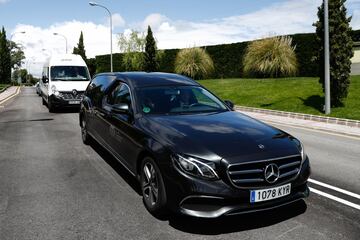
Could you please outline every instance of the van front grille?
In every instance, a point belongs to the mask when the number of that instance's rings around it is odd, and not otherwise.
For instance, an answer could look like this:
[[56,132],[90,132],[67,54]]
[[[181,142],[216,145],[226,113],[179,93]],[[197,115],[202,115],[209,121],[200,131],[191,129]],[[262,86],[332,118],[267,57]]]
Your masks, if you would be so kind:
[[77,92],[75,95],[71,92],[60,92],[63,98],[63,99],[68,100],[81,100],[83,96],[84,92]]

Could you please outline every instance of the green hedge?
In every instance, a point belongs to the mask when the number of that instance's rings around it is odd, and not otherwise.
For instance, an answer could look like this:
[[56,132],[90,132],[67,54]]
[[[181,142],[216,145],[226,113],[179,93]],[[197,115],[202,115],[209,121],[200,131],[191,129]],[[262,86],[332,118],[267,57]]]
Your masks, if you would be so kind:
[[[215,67],[215,71],[211,77],[212,78],[232,78],[243,77],[243,64],[242,64],[244,53],[249,42],[239,42],[239,43],[215,45],[211,46],[204,46],[212,58]],[[293,39],[293,43],[296,47],[296,53],[299,65],[298,76],[305,77],[313,77],[318,76],[318,65],[314,62],[314,58],[317,54],[318,47],[316,41],[316,37],[314,33],[310,33],[306,34],[298,34],[290,35]],[[163,50],[164,52],[160,65],[159,71],[164,72],[174,72],[174,62],[179,49],[166,49],[168,50]],[[97,73],[110,71],[110,55],[101,55],[95,57],[96,67],[96,71]],[[113,54],[113,61],[114,71],[124,71],[122,64],[122,54],[116,53],[118,54]],[[360,30],[353,31],[353,41],[360,41]]]

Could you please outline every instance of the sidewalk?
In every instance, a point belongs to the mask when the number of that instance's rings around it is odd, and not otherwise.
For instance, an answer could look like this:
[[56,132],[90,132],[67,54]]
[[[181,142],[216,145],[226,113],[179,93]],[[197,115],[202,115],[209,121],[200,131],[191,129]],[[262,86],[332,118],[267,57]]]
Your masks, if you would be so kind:
[[264,122],[285,125],[289,125],[298,127],[303,128],[307,128],[325,131],[335,133],[348,135],[358,137],[360,137],[360,128],[330,123],[321,122],[317,121],[293,118],[289,117],[279,116],[263,113],[253,112],[241,110],[237,110],[237,111]]
[[19,87],[15,86],[10,86],[12,87],[7,88],[4,92],[0,93],[0,106],[3,102],[3,101],[9,98],[15,94],[17,93]]

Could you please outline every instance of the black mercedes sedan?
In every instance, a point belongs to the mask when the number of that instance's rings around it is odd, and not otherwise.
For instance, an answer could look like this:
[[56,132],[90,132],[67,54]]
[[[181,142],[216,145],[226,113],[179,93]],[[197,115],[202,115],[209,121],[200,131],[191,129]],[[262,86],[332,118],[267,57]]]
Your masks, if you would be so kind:
[[88,144],[94,139],[106,149],[139,181],[142,190],[144,205],[154,216],[159,216],[170,210],[187,215],[208,218],[266,210],[294,202],[309,196],[307,181],[310,174],[309,160],[300,141],[287,133],[233,110],[233,104],[229,101],[223,101],[192,79],[177,74],[130,72],[128,73],[105,73],[96,75],[87,88],[82,101],[79,116],[83,143]]

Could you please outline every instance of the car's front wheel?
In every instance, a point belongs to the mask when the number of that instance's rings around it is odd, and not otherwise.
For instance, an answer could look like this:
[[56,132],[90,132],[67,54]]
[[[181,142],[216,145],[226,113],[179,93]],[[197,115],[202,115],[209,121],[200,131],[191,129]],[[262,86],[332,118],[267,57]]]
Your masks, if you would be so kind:
[[146,157],[142,163],[140,180],[141,178],[141,185],[143,197],[143,201],[145,206],[149,212],[155,216],[160,217],[164,216],[167,211],[166,204],[167,206],[167,201],[165,188],[162,176],[160,170],[154,160],[150,157]]

